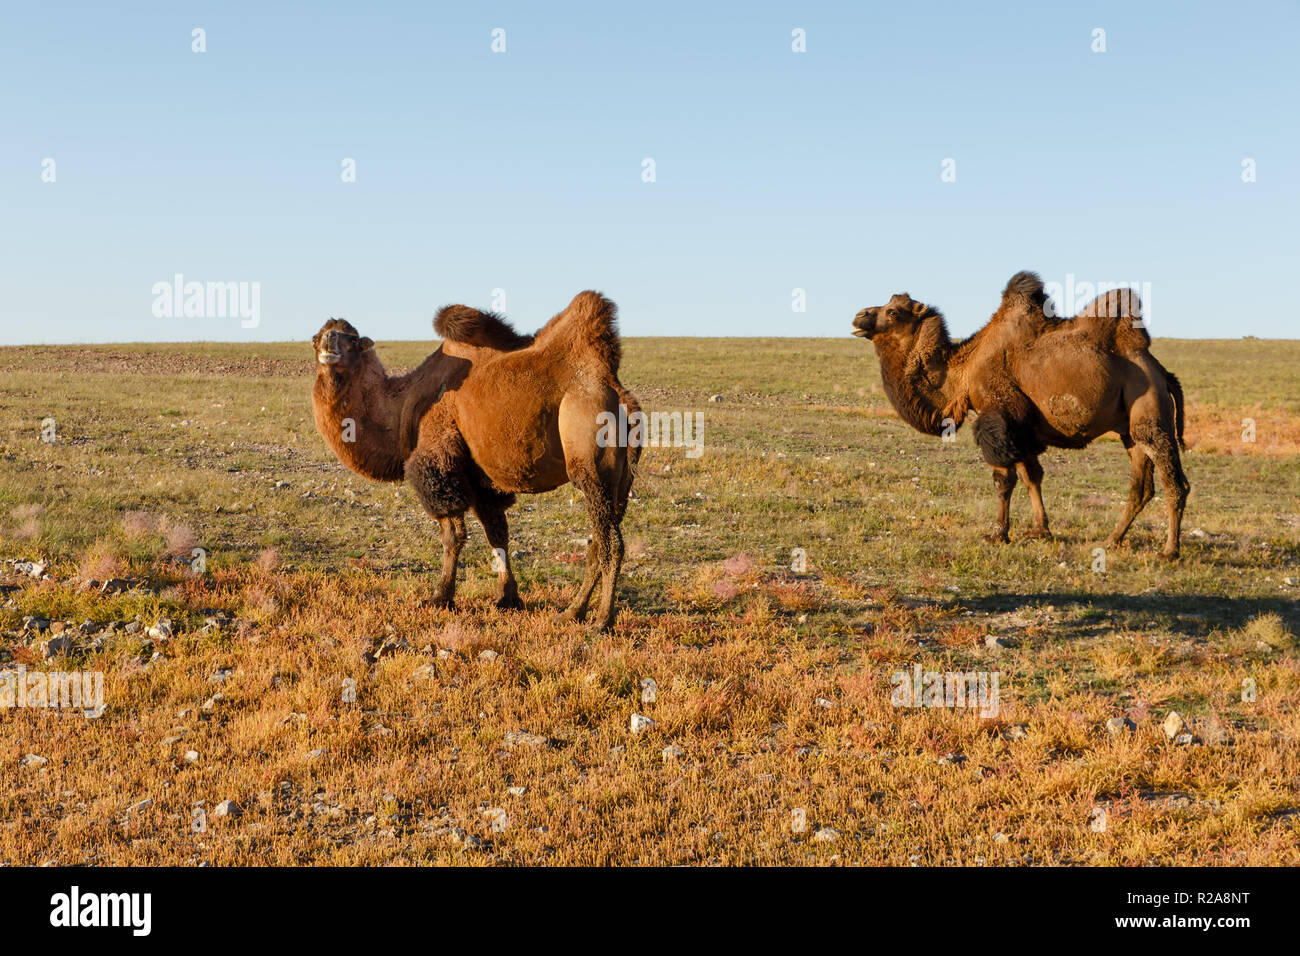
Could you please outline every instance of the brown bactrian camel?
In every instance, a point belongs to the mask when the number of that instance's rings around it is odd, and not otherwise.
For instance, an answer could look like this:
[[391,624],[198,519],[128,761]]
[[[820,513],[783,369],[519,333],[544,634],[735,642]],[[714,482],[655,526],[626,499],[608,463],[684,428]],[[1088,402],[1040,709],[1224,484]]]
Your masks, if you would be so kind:
[[1127,506],[1105,547],[1118,547],[1136,515],[1154,495],[1153,469],[1159,471],[1167,500],[1169,529],[1162,555],[1171,560],[1179,555],[1181,518],[1190,487],[1180,463],[1179,447],[1183,447],[1184,405],[1181,383],[1152,356],[1138,298],[1130,289],[1117,289],[1099,296],[1070,321],[1049,317],[1043,284],[1035,273],[1023,272],[1013,276],[1004,290],[1001,305],[987,325],[962,342],[951,341],[941,312],[902,293],[894,295],[886,305],[864,309],[855,316],[853,334],[873,341],[881,366],[885,393],[901,417],[914,428],[931,435],[952,434],[971,410],[976,411],[975,438],[985,460],[992,466],[999,503],[997,524],[989,540],[1008,541],[1010,499],[1019,475],[1027,484],[1035,516],[1030,537],[1051,537],[1041,494],[1042,469],[1038,457],[1047,447],[1082,448],[1107,432],[1117,432],[1130,457],[1131,483]]
[[640,406],[618,380],[620,346],[613,303],[596,292],[583,291],[534,336],[520,336],[500,316],[458,305],[439,310],[433,324],[444,343],[410,374],[388,377],[370,341],[343,319],[330,319],[313,339],[318,365],[312,400],[317,428],[342,463],[356,473],[378,481],[407,481],[426,510],[440,525],[443,549],[441,576],[432,598],[435,605],[452,607],[458,558],[466,539],[464,512],[473,509],[483,526],[498,574],[497,606],[522,607],[510,565],[506,513],[517,493],[546,492],[572,481],[585,497],[592,528],[584,580],[561,619],[583,621],[598,579],[603,587],[594,626],[609,629],[615,617],[615,588],[625,549],[620,528],[641,448],[600,441],[601,413],[632,415]]

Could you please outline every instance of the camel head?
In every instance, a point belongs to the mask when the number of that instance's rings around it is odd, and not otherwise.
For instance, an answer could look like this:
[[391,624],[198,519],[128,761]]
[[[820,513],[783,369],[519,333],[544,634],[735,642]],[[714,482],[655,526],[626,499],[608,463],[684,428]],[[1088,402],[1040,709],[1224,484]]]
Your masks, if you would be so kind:
[[373,342],[370,338],[360,336],[354,327],[347,320],[330,318],[312,339],[312,344],[319,366],[323,368],[333,366],[337,371],[349,370],[358,366],[364,353],[373,347]]
[[913,300],[906,292],[893,295],[887,304],[882,306],[865,308],[855,315],[853,336],[871,339],[884,334],[907,342],[915,337],[923,321],[940,314],[924,303]]

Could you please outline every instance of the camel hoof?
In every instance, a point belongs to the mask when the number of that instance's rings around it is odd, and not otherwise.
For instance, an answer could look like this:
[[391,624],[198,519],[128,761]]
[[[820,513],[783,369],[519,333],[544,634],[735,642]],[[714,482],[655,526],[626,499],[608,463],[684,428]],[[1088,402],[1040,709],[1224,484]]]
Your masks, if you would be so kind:
[[1024,537],[1027,540],[1053,540],[1053,534],[1048,528],[1032,528],[1025,532]]
[[495,607],[502,610],[523,610],[525,606],[521,598],[517,594],[500,596],[495,603]]
[[1180,552],[1176,550],[1171,552],[1163,550],[1159,556],[1161,560],[1170,563],[1174,563],[1180,560]]
[[582,622],[586,613],[580,614],[569,608],[554,615],[552,619],[553,623],[560,625],[567,625]]
[[432,609],[447,610],[452,610],[454,606],[454,596],[439,593],[435,593],[431,598],[424,602],[425,606]]
[[989,543],[1000,544],[1004,544],[1009,543],[1009,537],[1006,531],[1000,532],[993,532],[982,535],[982,540]]

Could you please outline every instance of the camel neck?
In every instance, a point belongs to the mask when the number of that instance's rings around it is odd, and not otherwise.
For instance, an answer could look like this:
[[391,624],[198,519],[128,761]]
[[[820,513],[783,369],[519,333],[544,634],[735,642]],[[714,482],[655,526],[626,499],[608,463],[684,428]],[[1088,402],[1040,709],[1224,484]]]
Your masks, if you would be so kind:
[[950,371],[956,349],[942,329],[941,320],[932,328],[923,327],[907,347],[900,347],[892,338],[880,341],[877,346],[886,396],[900,416],[910,425],[923,433],[935,435],[945,432],[945,413],[956,397],[955,377]]
[[402,398],[406,378],[389,378],[376,358],[371,357],[358,372],[343,375],[330,368],[319,371],[313,397],[314,412],[318,429],[343,464],[363,476],[380,481],[402,480],[410,442],[402,440]]

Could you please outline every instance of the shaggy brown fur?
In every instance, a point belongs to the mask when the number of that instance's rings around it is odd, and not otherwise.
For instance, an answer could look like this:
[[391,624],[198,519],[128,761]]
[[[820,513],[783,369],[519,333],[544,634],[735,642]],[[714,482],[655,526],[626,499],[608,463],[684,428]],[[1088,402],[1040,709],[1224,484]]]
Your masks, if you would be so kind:
[[1128,506],[1105,546],[1114,548],[1122,541],[1133,519],[1154,495],[1154,471],[1158,469],[1167,499],[1169,527],[1163,556],[1173,559],[1179,554],[1181,518],[1190,486],[1183,472],[1179,455],[1183,434],[1183,397],[1180,382],[1149,353],[1150,338],[1141,323],[1138,297],[1126,288],[1099,296],[1071,320],[1056,320],[1046,313],[1047,298],[1037,274],[1023,272],[1011,277],[998,310],[986,325],[967,340],[954,344],[939,311],[904,294],[894,295],[886,305],[861,310],[854,319],[854,335],[872,339],[880,361],[886,395],[905,422],[930,435],[958,429],[969,411],[976,411],[975,436],[984,458],[993,468],[1000,509],[992,540],[1008,541],[1010,497],[1019,477],[1027,484],[1034,510],[1033,536],[1051,536],[1041,494],[1042,469],[1037,456],[1048,447],[1082,448],[1106,432],[1117,432],[1130,456],[1131,484]]
[[[624,554],[621,526],[640,449],[598,445],[599,413],[617,415],[621,403],[629,416],[640,407],[618,380],[619,344],[613,303],[593,291],[580,294],[533,337],[519,335],[500,317],[463,306],[446,306],[435,317],[435,330],[447,339],[422,365],[406,376],[388,377],[368,340],[342,319],[328,321],[313,340],[319,367],[312,400],[318,429],[344,465],[373,480],[406,480],[442,530],[443,566],[433,602],[448,607],[453,603],[457,560],[466,538],[464,511],[476,512],[499,559],[498,606],[521,607],[509,560],[506,512],[516,493],[545,492],[571,481],[585,494],[593,531],[584,581],[562,618],[583,621],[598,579],[603,589],[594,625],[608,629],[615,617],[615,587]],[[354,422],[354,441],[346,441],[345,420]]]

